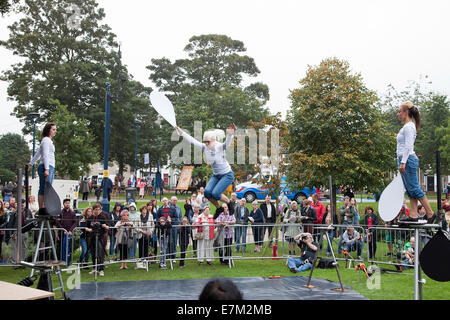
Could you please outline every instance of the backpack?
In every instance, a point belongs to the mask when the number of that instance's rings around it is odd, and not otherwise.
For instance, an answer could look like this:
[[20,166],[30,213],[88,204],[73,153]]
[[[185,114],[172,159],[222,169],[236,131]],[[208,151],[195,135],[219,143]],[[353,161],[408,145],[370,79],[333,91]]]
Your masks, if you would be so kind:
[[334,260],[330,258],[320,258],[320,259],[317,266],[318,268],[325,269],[334,268],[334,264],[333,266]]

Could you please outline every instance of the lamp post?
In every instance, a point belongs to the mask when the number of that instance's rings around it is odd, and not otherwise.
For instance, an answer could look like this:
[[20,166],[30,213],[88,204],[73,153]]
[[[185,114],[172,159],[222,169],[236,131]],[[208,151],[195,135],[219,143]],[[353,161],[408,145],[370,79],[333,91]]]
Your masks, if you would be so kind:
[[[36,126],[37,118],[41,115],[38,113],[30,113],[29,116],[33,123],[33,147],[32,154],[34,158],[35,153],[35,149],[36,131]],[[36,178],[35,177],[35,166],[33,163],[32,170],[32,179]]]
[[[104,166],[103,179],[109,178],[108,164],[109,142],[110,117],[111,94],[110,87],[111,87],[109,82],[106,82],[106,96],[105,117],[105,121],[104,144]],[[103,188],[103,196],[102,203],[103,211],[109,212],[109,203],[107,195],[107,188]]]
[[137,187],[137,164],[138,144],[138,130],[140,126],[141,122],[138,120],[137,119],[134,123],[136,130],[136,138],[135,155],[135,166],[134,170],[135,180],[135,187]]

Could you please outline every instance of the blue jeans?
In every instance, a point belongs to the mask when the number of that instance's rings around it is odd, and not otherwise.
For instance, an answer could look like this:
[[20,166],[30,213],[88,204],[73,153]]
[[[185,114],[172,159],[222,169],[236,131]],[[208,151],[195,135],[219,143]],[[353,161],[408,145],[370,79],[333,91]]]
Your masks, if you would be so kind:
[[[243,254],[245,251],[246,245],[247,225],[242,225],[240,226],[235,227],[235,233],[236,251],[239,252],[241,246]],[[241,240],[241,236],[242,238],[242,243]]]
[[118,248],[117,246],[114,250],[116,239],[114,234],[110,234],[112,235],[109,235],[110,242],[109,251],[109,256],[115,255],[116,257],[118,254]]
[[[417,172],[419,165],[419,158],[415,155],[410,155],[407,160],[405,167],[405,173],[401,175],[407,195],[411,198],[418,199],[424,198],[425,194],[421,189],[418,182]],[[402,157],[398,157],[398,168],[401,164]]]
[[[44,171],[45,171],[43,162],[38,166],[39,184],[38,196],[39,195],[44,195],[45,186],[45,182],[46,180],[44,176]],[[52,184],[54,177],[54,167],[50,166],[49,167],[49,173],[48,180],[50,184]]]
[[304,261],[301,257],[299,258],[295,258],[289,257],[287,261],[288,266],[290,269],[294,268],[298,272],[306,271],[307,270],[311,269],[312,265],[310,262],[304,263]]
[[79,257],[78,262],[79,263],[85,262],[87,263],[89,259],[89,254],[90,254],[87,243],[86,238],[80,238],[80,243],[82,250],[82,251]]
[[407,268],[410,267],[410,263],[408,258],[404,259],[402,262],[402,266],[404,269],[405,270],[409,269]]
[[357,256],[359,256],[361,255],[362,247],[362,243],[361,241],[357,241],[351,245],[345,244],[344,245],[344,249],[349,252],[357,250]]
[[131,259],[135,259],[136,255],[137,241],[136,234],[133,234],[133,246],[129,247],[128,250],[128,258]]
[[208,199],[214,198],[212,199],[220,200],[222,194],[227,188],[234,180],[234,174],[231,170],[227,173],[222,175],[211,175],[208,183],[205,188],[204,192],[204,196]]
[[[335,238],[336,232],[335,230],[329,230],[328,232],[328,236],[330,241],[331,246],[332,245],[333,239]],[[330,254],[331,252],[331,247],[329,244],[328,246],[328,242],[325,238],[327,245],[327,253]]]
[[160,265],[165,265],[167,256],[166,255],[168,251],[168,246],[169,238],[167,237],[160,237],[159,240],[159,245],[160,249],[159,256]]
[[64,235],[62,241],[62,246],[61,250],[62,252],[61,256],[61,260],[66,262],[67,266],[69,266],[72,262],[72,250],[71,246],[72,240],[72,236],[70,235]]

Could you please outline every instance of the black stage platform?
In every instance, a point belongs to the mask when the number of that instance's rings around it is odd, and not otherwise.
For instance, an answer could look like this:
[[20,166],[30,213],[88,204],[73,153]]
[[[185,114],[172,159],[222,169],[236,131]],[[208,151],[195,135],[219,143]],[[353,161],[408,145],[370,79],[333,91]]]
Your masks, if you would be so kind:
[[[156,280],[82,283],[80,289],[73,289],[66,294],[71,300],[102,300],[106,298],[111,298],[119,300],[197,300],[204,286],[211,279],[178,279],[174,280]],[[243,294],[244,300],[368,300],[363,296],[349,287],[344,287],[347,291],[343,293],[332,290],[335,288],[339,288],[339,284],[328,280],[320,279],[312,279],[311,284],[316,287],[311,289],[303,287],[307,282],[308,278],[305,276],[290,276],[279,278],[253,277],[230,278],[236,285]]]

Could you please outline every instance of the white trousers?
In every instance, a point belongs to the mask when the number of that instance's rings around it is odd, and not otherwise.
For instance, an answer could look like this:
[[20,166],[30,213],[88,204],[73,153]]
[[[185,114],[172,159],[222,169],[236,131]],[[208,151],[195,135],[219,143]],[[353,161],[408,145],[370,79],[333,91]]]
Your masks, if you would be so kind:
[[198,254],[198,260],[199,262],[203,262],[206,257],[206,261],[211,262],[214,260],[214,255],[213,244],[214,240],[208,240],[202,239],[204,240],[198,240],[198,248],[197,246]]

